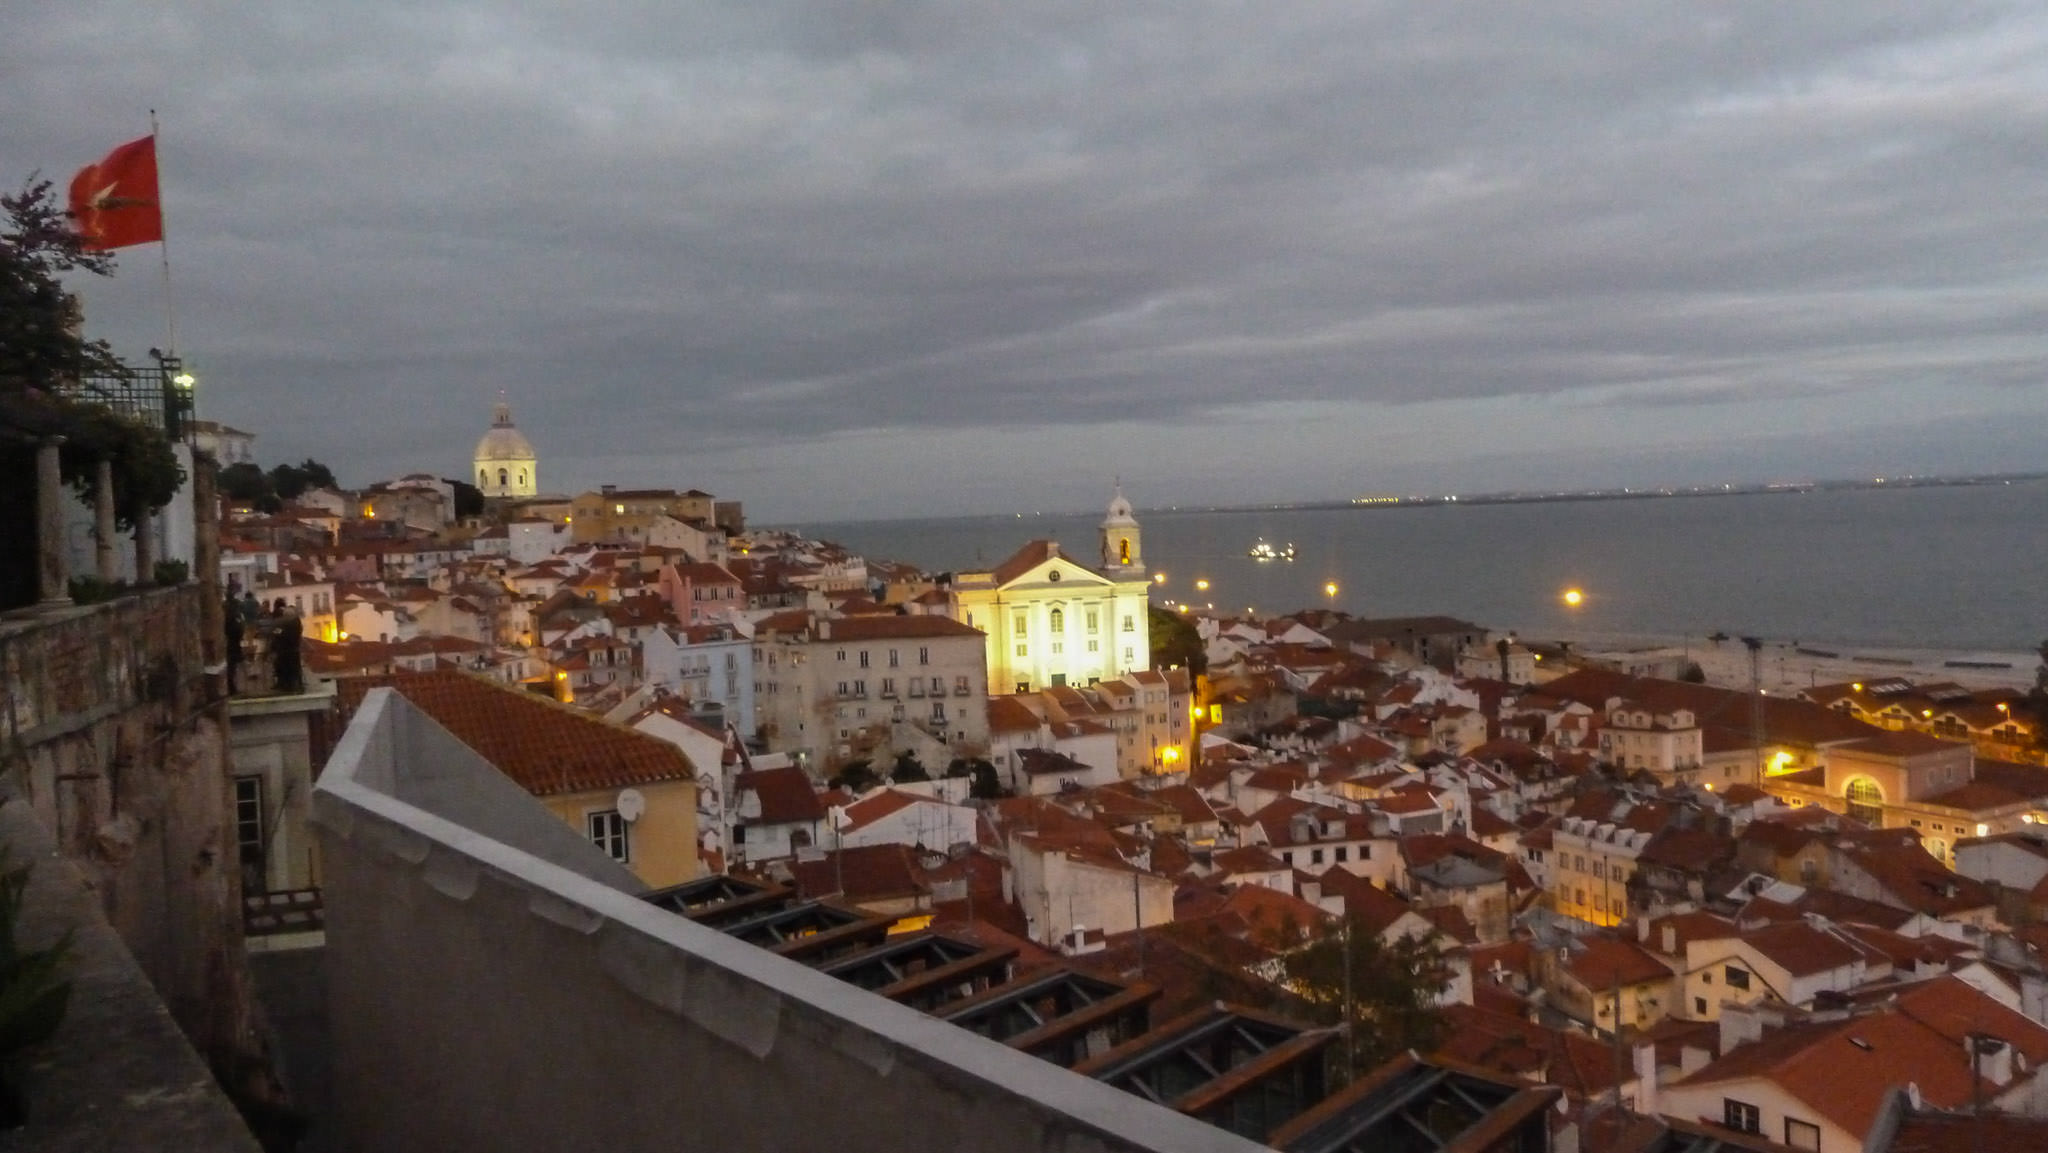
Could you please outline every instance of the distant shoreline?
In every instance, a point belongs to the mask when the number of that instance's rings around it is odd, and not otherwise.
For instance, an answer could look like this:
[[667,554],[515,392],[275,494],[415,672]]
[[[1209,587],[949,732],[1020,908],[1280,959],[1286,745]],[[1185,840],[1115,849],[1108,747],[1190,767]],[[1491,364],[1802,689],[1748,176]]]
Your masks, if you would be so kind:
[[1548,639],[1540,632],[1517,633],[1528,644],[1568,642],[1576,655],[1592,658],[1632,657],[1645,661],[1674,659],[1699,664],[1709,684],[1733,688],[1751,688],[1754,672],[1760,671],[1765,691],[1795,691],[1821,685],[1891,677],[1922,683],[1950,681],[1969,688],[2025,688],[2033,686],[2040,658],[2035,652],[1865,645],[1803,644],[1787,640],[1764,640],[1759,670],[1752,670],[1750,655],[1740,638],[1731,637],[1717,646],[1701,636],[1631,633],[1585,633]]

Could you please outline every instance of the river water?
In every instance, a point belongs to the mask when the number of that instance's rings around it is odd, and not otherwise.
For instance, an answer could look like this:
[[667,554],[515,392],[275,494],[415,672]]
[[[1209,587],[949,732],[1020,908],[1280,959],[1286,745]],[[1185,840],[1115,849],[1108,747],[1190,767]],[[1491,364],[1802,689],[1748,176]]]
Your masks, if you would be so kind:
[[[1534,636],[1730,634],[1829,644],[2029,653],[2048,632],[2048,481],[1988,485],[1770,493],[1660,499],[1279,511],[1140,511],[1145,563],[1166,577],[1159,598],[1269,615],[1322,604],[1369,616],[1452,615]],[[933,571],[991,566],[1034,537],[1056,538],[1069,554],[1095,561],[1098,514],[856,522],[800,526],[806,534],[840,542],[864,555],[907,562]],[[1292,561],[1253,561],[1246,551],[1260,538],[1297,549]],[[1583,592],[1576,608],[1563,603],[1568,588]]]

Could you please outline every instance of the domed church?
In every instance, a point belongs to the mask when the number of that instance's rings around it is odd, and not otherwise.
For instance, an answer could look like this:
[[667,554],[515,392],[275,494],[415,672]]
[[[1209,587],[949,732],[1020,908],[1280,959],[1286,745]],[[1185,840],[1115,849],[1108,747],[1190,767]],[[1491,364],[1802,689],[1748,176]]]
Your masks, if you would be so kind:
[[496,404],[492,426],[478,442],[474,457],[476,484],[486,498],[525,498],[537,495],[537,458],[533,446],[513,424],[509,403],[502,400]]

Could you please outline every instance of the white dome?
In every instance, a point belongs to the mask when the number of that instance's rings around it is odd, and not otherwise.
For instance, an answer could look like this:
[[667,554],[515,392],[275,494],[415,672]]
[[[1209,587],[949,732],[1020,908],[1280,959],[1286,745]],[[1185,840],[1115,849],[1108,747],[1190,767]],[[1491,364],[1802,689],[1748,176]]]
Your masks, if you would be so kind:
[[1104,527],[1124,525],[1135,525],[1132,504],[1125,498],[1119,482],[1116,488],[1115,494],[1108,507],[1107,515],[1103,523]]
[[501,402],[496,407],[493,426],[479,441],[474,456],[476,463],[503,461],[508,462],[533,462],[537,455],[530,442],[512,424],[509,405]]

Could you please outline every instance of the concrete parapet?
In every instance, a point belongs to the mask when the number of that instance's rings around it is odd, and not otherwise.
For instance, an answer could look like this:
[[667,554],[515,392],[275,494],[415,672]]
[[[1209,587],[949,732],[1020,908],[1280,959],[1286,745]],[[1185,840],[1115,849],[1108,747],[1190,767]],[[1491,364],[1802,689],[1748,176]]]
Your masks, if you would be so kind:
[[334,1121],[346,1147],[381,1151],[712,1148],[735,1151],[796,1149],[1098,1153],[1164,1149],[1242,1153],[1258,1145],[844,983],[646,903],[603,853],[554,820],[523,819],[488,781],[497,774],[396,693],[379,689],[367,699],[316,785],[314,814],[326,876],[328,1010],[333,1036]]

